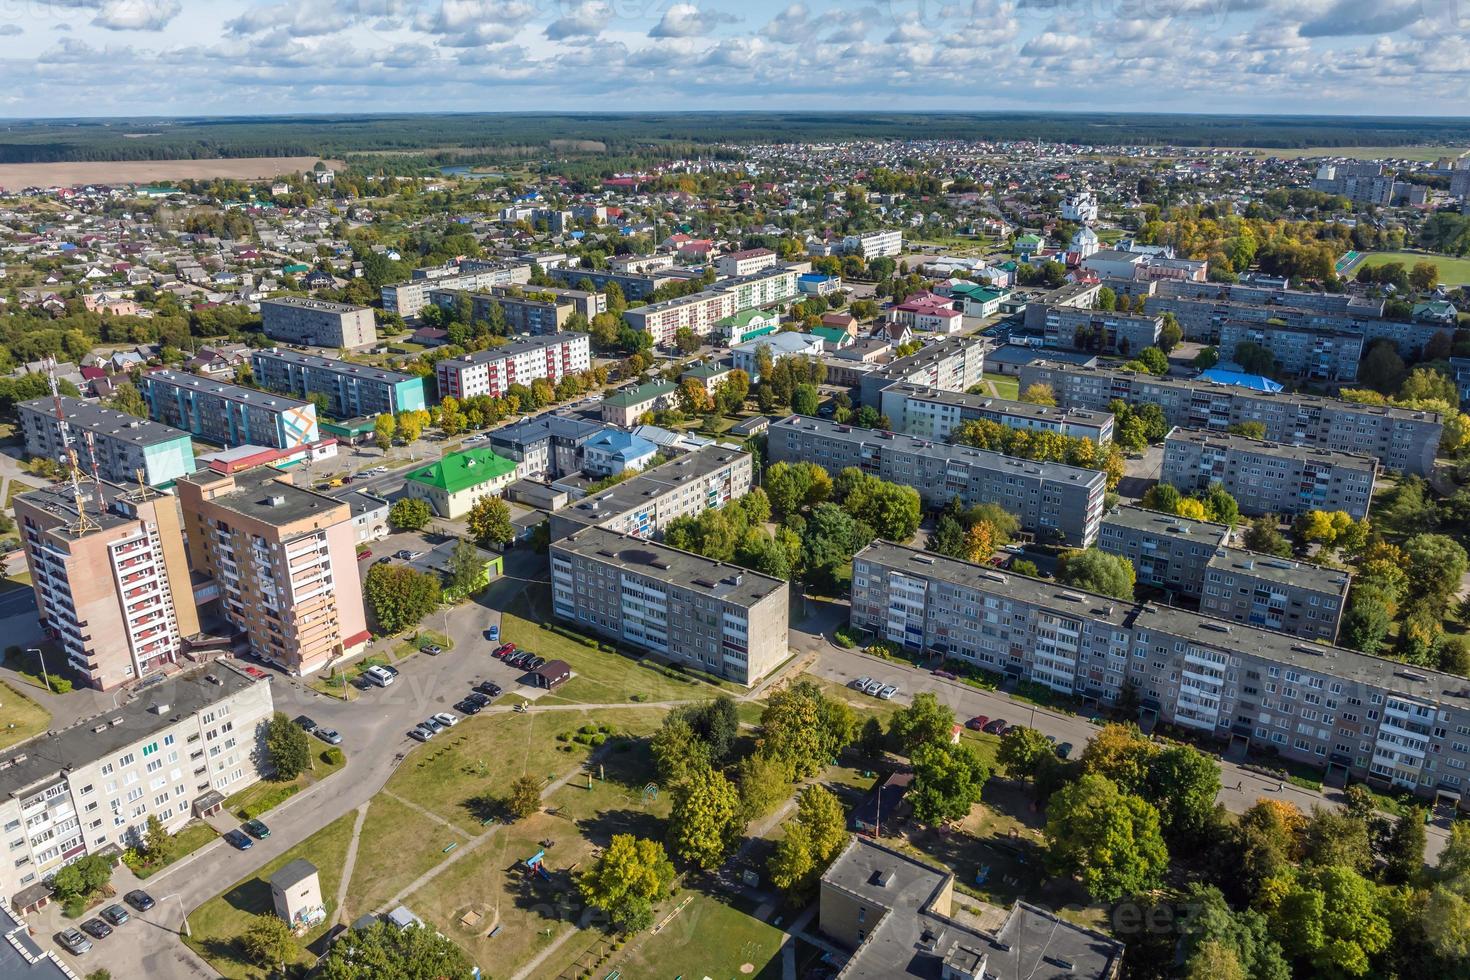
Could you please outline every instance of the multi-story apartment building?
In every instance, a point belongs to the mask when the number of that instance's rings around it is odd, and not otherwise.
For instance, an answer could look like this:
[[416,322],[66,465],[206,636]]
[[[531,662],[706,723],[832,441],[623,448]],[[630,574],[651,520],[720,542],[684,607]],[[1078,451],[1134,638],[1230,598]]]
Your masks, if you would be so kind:
[[430,270],[415,270],[413,279],[403,283],[384,285],[381,290],[383,309],[406,318],[417,316],[430,302],[430,295],[435,289],[478,291],[493,287],[529,283],[532,271],[530,262],[509,262],[496,264],[476,263],[471,266],[438,270],[436,275],[419,275]]
[[15,497],[14,510],[31,578],[40,623],[62,647],[69,666],[91,686],[106,690],[157,672],[162,667],[177,662],[182,640],[200,632],[177,503],[173,497],[147,487],[127,487],[100,481],[85,487],[80,501],[65,484],[36,490]]
[[1191,728],[1240,748],[1268,748],[1291,760],[1327,769],[1327,782],[1339,786],[1349,776],[1382,786],[1402,787],[1457,804],[1463,801],[1470,769],[1470,688],[1464,678],[1380,659],[1248,624],[1230,622],[1178,608],[1120,600],[879,541],[856,555],[853,566],[852,624],[914,649],[939,653],[1012,678],[1031,680],[1066,694],[1115,704],[1127,684],[1138,694],[1141,717]]
[[309,402],[168,370],[144,374],[139,383],[140,391],[147,402],[153,419],[191,433],[199,438],[226,446],[259,445],[277,449],[292,449],[318,442],[320,438],[315,406]]
[[256,383],[265,389],[305,399],[316,393],[327,397],[330,416],[342,419],[419,410],[426,408],[425,385],[422,377],[377,367],[280,348],[255,350],[251,356],[252,373]]
[[1346,571],[1232,548],[1222,548],[1213,555],[1205,571],[1199,610],[1209,616],[1278,631],[1304,638],[1335,644],[1352,577]]
[[177,483],[192,569],[210,574],[219,587],[221,612],[228,621],[245,633],[252,652],[297,676],[312,674],[339,657],[359,651],[369,639],[358,572],[353,514],[348,503],[292,484],[290,475],[266,466],[229,475],[205,469]]
[[896,257],[902,253],[903,245],[902,231],[897,230],[878,230],[846,236],[843,241],[842,250],[845,254],[858,255],[866,259],[877,257]]
[[261,778],[266,729],[274,711],[270,683],[249,676],[227,659],[207,666],[171,676],[137,699],[66,728],[5,749],[0,755],[0,823],[5,829],[5,859],[0,861],[0,889],[17,909],[33,907],[50,894],[46,881],[59,869],[91,854],[112,856],[143,843],[148,818],[156,816],[171,833],[191,819],[218,808],[224,798]]
[[582,629],[648,650],[672,661],[748,686],[756,683],[788,657],[788,589],[785,581],[599,527],[585,527],[551,545],[550,560],[554,614]]
[[666,283],[699,277],[697,273],[666,267],[641,273],[586,269],[573,267],[560,267],[545,270],[549,277],[568,287],[583,289],[590,285],[593,290],[603,291],[611,284],[616,284],[628,301],[646,301],[658,287]]
[[895,359],[861,376],[859,387],[861,404],[879,407],[879,393],[890,384],[907,383],[950,391],[966,391],[983,380],[985,359],[989,344],[979,336],[955,336],[936,339],[913,354]]
[[321,347],[354,349],[370,346],[378,342],[374,314],[371,308],[300,297],[282,297],[260,301],[263,329],[267,337],[287,343]]
[[649,334],[656,346],[666,347],[672,345],[679,330],[687,328],[702,337],[712,333],[717,322],[737,313],[737,298],[736,293],[713,287],[699,292],[669,299],[624,311],[624,318],[632,329]]
[[568,375],[588,370],[591,366],[589,335],[585,333],[563,332],[540,337],[521,338],[502,346],[438,361],[436,371],[440,396],[461,399],[483,394],[498,397],[504,395],[512,384],[529,386],[535,379],[544,378],[555,384]]
[[1236,423],[1259,422],[1265,426],[1267,439],[1275,442],[1375,456],[1386,469],[1423,475],[1432,472],[1443,423],[1438,413],[1393,407],[1357,404],[1315,396],[1261,392],[1237,386],[1169,378],[1107,368],[1067,365],[1045,360],[1022,365],[1019,376],[1022,389],[1038,383],[1051,387],[1060,407],[1105,410],[1114,398],[1131,405],[1159,404],[1170,426],[1223,430]]
[[562,415],[548,412],[495,430],[490,433],[490,446],[498,455],[517,462],[520,477],[534,480],[557,479],[582,470],[585,444],[608,427],[604,424],[571,415]]
[[585,310],[592,309],[599,313],[605,310],[606,297],[599,293],[549,287],[494,286],[483,292],[472,293],[458,289],[436,288],[430,294],[431,302],[444,309],[453,310],[463,295],[471,301],[471,316],[477,320],[490,320],[492,306],[498,306],[511,333],[540,335],[556,333],[566,326],[574,314],[580,312],[589,319]]
[[1374,457],[1249,439],[1240,435],[1174,428],[1166,437],[1160,480],[1186,493],[1206,489],[1216,481],[1235,497],[1242,513],[1292,515],[1314,510],[1345,511],[1356,520],[1366,517],[1374,488],[1377,466]]
[[554,541],[584,526],[596,526],[642,538],[658,537],[674,518],[697,515],[708,509],[718,509],[750,492],[754,475],[753,458],[742,450],[714,443],[651,468],[628,480],[588,496],[551,514],[551,535]]
[[754,248],[730,252],[720,256],[715,262],[716,273],[721,277],[726,278],[747,276],[777,264],[777,256],[772,250],[764,248]]
[[1157,344],[1162,326],[1162,316],[1088,309],[1067,305],[1059,306],[1033,302],[1026,307],[1024,322],[1028,330],[1043,333],[1046,347],[1130,356]]
[[717,281],[713,288],[735,294],[735,311],[786,304],[798,296],[796,282],[801,266],[782,265],[767,268],[741,276]]
[[1114,419],[1112,413],[1083,410],[1068,410],[959,391],[950,391],[906,383],[897,383],[881,390],[879,412],[889,419],[893,430],[924,439],[948,441],[956,428],[966,421],[985,419],[1015,428],[1056,433],[1068,437],[1088,439],[1099,445],[1107,445],[1113,439]]
[[1231,531],[1227,525],[1189,519],[1133,506],[1116,506],[1102,517],[1097,544],[1098,549],[1129,559],[1135,567],[1137,585],[1166,590],[1196,599],[1202,594],[1206,568],[1216,553],[1226,546]]
[[1036,535],[1039,540],[1055,539],[1080,548],[1095,542],[1104,504],[1106,477],[1101,471],[1010,457],[998,453],[839,424],[818,418],[792,416],[772,424],[766,433],[771,462],[813,462],[835,475],[847,466],[915,489],[927,507],[940,507],[957,497],[969,505],[993,501],[1017,516],[1023,530]]
[[1216,618],[1257,625],[1309,639],[1335,642],[1350,580],[1348,573],[1322,566],[1269,556],[1227,546],[1230,529],[1225,525],[1189,519],[1130,506],[1118,506],[1104,516],[1098,540],[1099,549],[1128,558],[1135,567],[1138,583],[1197,601],[1201,611]]
[[[142,419],[78,398],[60,396],[61,410],[71,447],[76,451],[78,464],[86,472],[91,474],[95,457],[97,476],[116,483],[136,483],[141,471],[143,483],[161,487],[196,468],[192,440],[187,432],[146,419]],[[16,405],[27,454],[62,462],[65,456],[61,422],[56,415],[56,401],[48,396]]]
[[1274,357],[1276,373],[1313,381],[1346,382],[1355,380],[1363,349],[1363,335],[1329,330],[1289,328],[1281,324],[1258,324],[1232,318],[1224,321],[1219,327],[1219,345],[1223,358],[1232,359],[1242,344],[1252,344],[1267,350]]

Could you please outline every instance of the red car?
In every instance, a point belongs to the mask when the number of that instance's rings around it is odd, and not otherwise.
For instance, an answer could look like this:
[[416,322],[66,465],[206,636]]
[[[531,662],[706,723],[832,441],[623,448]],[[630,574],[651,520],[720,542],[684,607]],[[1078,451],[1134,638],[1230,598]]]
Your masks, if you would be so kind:
[[503,659],[515,652],[517,648],[514,643],[505,643],[493,651],[492,656],[498,659]]
[[953,680],[957,679],[957,675],[949,670],[941,669],[936,669],[931,672],[935,676],[947,679]]
[[972,730],[981,731],[989,722],[988,716],[982,715],[978,715],[966,722],[966,727]]
[[365,560],[372,557],[372,551],[367,548],[362,548],[357,553],[357,559],[360,561]]
[[265,671],[251,665],[244,665],[242,669],[251,677],[257,679],[264,678],[268,676]]

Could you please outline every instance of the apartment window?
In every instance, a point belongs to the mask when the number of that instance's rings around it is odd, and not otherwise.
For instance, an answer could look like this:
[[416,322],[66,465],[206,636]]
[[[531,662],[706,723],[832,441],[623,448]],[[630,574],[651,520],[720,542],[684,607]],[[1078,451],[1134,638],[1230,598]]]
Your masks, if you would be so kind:
[[143,757],[145,758],[157,752],[159,747],[158,742],[153,742],[143,747],[142,752]]

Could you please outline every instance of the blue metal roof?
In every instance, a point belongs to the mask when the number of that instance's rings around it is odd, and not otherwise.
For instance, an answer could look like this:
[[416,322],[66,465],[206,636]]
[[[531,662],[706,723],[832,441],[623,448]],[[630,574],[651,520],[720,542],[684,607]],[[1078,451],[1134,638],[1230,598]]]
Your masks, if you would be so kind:
[[1261,375],[1249,374],[1216,367],[1201,372],[1197,379],[1222,384],[1238,386],[1265,392],[1279,392],[1283,390],[1283,385]]

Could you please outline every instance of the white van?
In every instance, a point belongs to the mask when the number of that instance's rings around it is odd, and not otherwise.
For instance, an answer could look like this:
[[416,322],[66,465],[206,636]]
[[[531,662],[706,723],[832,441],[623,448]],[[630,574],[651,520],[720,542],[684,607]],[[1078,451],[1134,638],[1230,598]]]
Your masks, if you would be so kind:
[[370,682],[380,687],[386,687],[392,684],[396,676],[380,666],[375,665],[366,669],[363,674]]

